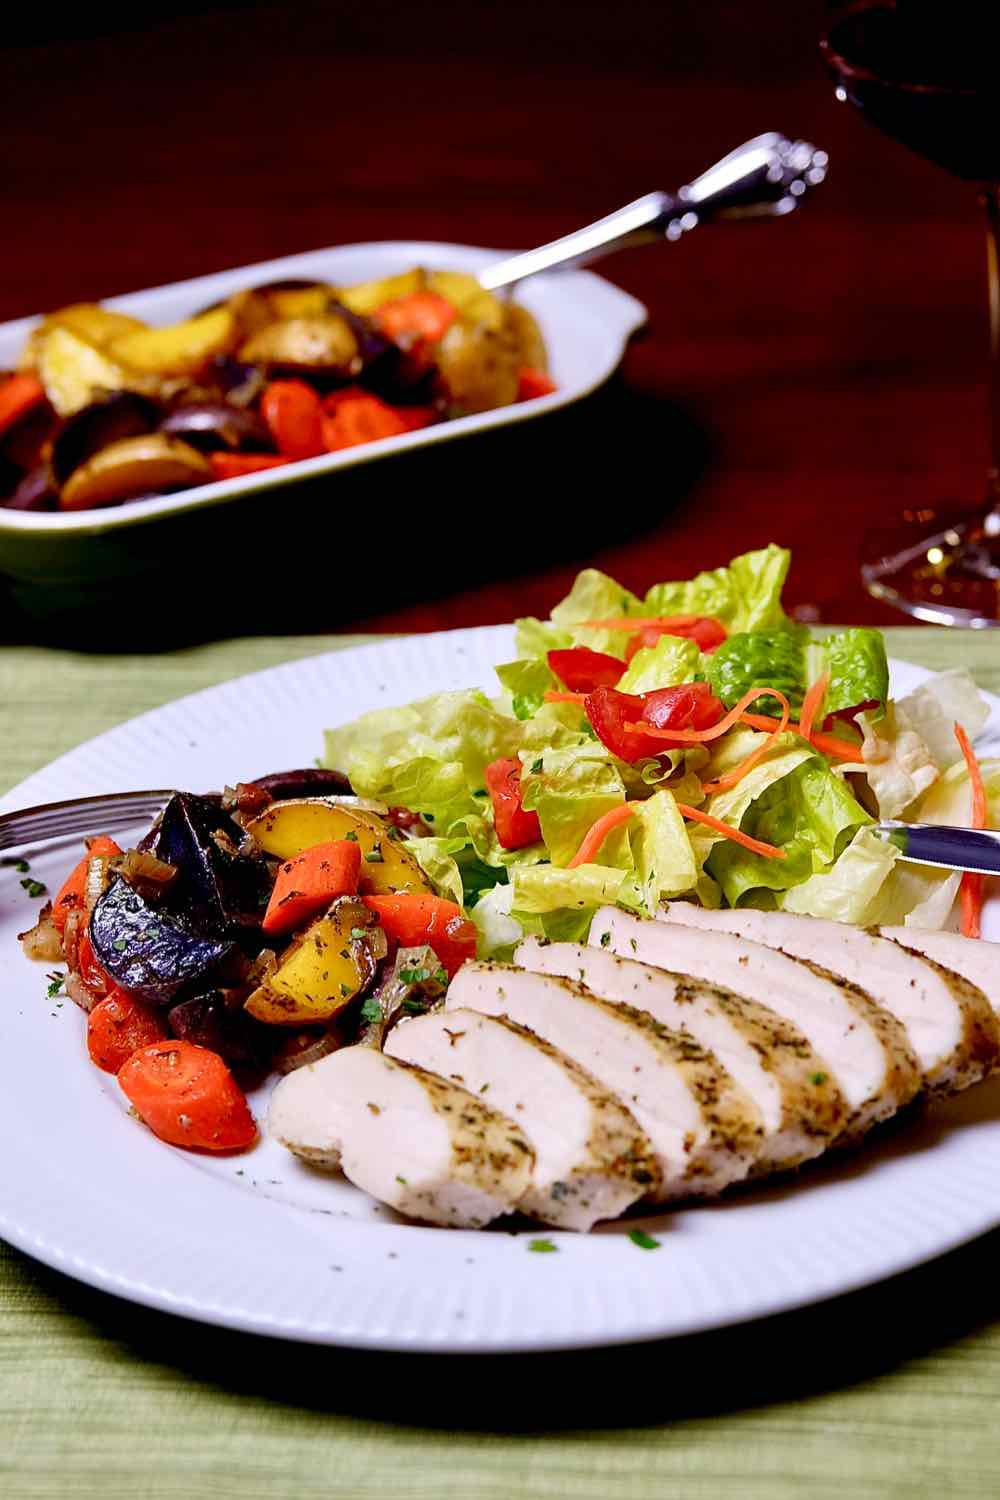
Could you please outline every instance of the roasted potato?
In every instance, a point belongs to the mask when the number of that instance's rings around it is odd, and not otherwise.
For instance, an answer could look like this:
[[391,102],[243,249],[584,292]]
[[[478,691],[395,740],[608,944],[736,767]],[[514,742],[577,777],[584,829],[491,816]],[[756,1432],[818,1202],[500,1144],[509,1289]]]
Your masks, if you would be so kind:
[[299,317],[271,323],[262,328],[240,347],[239,358],[244,361],[291,369],[330,371],[351,375],[360,372],[361,364],[357,338],[346,319],[334,313],[313,317]]
[[106,348],[116,338],[130,332],[141,330],[147,326],[137,319],[94,303],[77,303],[57,310],[45,316],[30,335],[19,362],[19,369],[36,368],[44,341],[53,330],[58,328],[66,330],[82,341],[98,349]]
[[448,329],[436,350],[436,360],[449,402],[456,414],[475,413],[511,404],[517,400],[521,357],[519,342],[508,325],[496,332],[461,314]]
[[499,331],[503,326],[505,318],[505,305],[493,294],[481,286],[477,278],[467,273],[452,271],[431,272],[427,277],[427,288],[442,296],[454,306],[459,313],[493,331]]
[[112,392],[128,387],[132,383],[128,373],[99,350],[67,329],[59,326],[52,328],[38,347],[38,373],[50,402],[60,416],[69,416]]
[[548,357],[546,347],[538,323],[532,314],[524,307],[515,303],[509,303],[505,308],[507,327],[519,346],[520,366],[548,372]]
[[116,441],[99,450],[73,471],[60,493],[60,509],[67,510],[87,509],[116,503],[136,496],[169,489],[184,488],[209,481],[214,476],[211,467],[205,458],[191,446],[164,433],[155,432]]
[[426,289],[428,284],[427,273],[418,267],[394,276],[339,289],[338,300],[351,311],[362,316],[369,316],[385,303]]
[[331,301],[337,297],[336,289],[325,283],[300,286],[286,285],[264,286],[240,291],[230,296],[226,304],[236,319],[243,341],[250,338],[270,323],[295,318],[324,316],[329,310]]
[[109,355],[128,370],[155,376],[177,376],[195,374],[208,360],[231,351],[238,337],[238,325],[229,307],[220,307],[179,323],[158,328],[144,328],[126,333],[112,340],[108,347]]
[[356,837],[362,853],[360,889],[364,894],[389,894],[399,892],[430,892],[433,888],[415,858],[398,836],[398,831],[375,814],[320,799],[303,798],[275,803],[246,826],[263,851],[284,860],[290,859],[316,844]]
[[284,1025],[299,1025],[328,1021],[351,1002],[374,976],[376,960],[364,930],[378,924],[369,909],[357,897],[345,896],[337,899],[327,911],[313,922],[279,959],[278,966],[246,1001],[245,1010],[260,1021]]

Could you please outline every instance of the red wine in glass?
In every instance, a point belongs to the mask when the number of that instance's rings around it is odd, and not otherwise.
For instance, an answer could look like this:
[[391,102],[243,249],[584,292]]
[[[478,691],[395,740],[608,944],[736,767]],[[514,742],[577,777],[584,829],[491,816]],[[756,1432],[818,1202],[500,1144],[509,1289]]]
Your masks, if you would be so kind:
[[978,183],[986,210],[990,322],[990,382],[991,462],[984,501],[977,509],[954,510],[924,500],[866,539],[861,575],[870,593],[915,617],[940,624],[1000,626],[1000,230],[1000,55],[996,50],[1000,27],[992,14],[996,0],[947,0],[863,0],[835,12],[822,43],[823,54],[835,77],[838,97],[855,105],[868,122],[956,176]]

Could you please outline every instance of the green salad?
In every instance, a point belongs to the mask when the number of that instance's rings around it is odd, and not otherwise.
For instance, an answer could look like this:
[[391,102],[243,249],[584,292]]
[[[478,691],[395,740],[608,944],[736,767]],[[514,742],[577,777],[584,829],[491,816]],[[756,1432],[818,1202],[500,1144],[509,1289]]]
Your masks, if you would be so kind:
[[[784,614],[781,597],[791,555],[773,544],[689,580],[654,584],[643,599],[596,569],[584,570],[547,620],[518,620],[515,659],[497,667],[497,692],[451,691],[366,714],[326,734],[325,765],[346,772],[357,794],[414,813],[408,844],[437,892],[463,905],[479,930],[482,954],[504,956],[526,931],[555,939],[584,939],[595,908],[609,901],[648,915],[665,899],[782,909],[855,923],[946,924],[961,877],[901,862],[896,849],[871,831],[880,819],[969,824],[971,816],[970,778],[954,724],[975,740],[990,713],[967,671],[945,671],[898,700],[892,699],[883,637],[871,628],[813,634]],[[1000,822],[1000,759],[980,761],[991,827]]]

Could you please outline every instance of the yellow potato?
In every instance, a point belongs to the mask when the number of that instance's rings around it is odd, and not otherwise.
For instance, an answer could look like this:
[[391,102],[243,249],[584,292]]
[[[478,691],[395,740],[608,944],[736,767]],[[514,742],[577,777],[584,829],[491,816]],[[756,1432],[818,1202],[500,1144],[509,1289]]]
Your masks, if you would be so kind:
[[548,355],[539,325],[534,317],[526,308],[511,302],[506,308],[507,327],[518,344],[520,361],[521,366],[548,372]]
[[452,406],[457,413],[475,413],[511,404],[517,400],[521,359],[519,343],[507,325],[497,332],[460,315],[450,326],[436,351],[438,367]]
[[135,387],[127,372],[97,349],[67,329],[57,326],[52,329],[40,343],[38,355],[38,373],[48,398],[59,415],[67,416],[81,409],[108,392]]
[[[401,892],[432,892],[433,887],[393,827],[374,814],[320,799],[291,799],[275,803],[246,827],[265,853],[287,860],[318,844],[353,837],[358,841],[362,856],[359,890],[365,894],[389,894]],[[381,859],[369,857],[380,854]]]
[[19,362],[19,369],[36,369],[43,344],[48,336],[56,328],[66,330],[82,341],[98,349],[106,348],[113,339],[129,332],[142,329],[147,326],[140,320],[94,303],[77,303],[57,310],[45,316],[32,332],[26,344]]
[[398,275],[341,289],[337,299],[351,311],[362,316],[369,316],[385,303],[425,289],[427,285],[427,275],[422,269],[416,268]]
[[179,323],[162,327],[140,329],[115,338],[108,347],[110,355],[130,370],[157,376],[194,374],[207,360],[230,351],[239,335],[236,320],[230,308],[223,306]]
[[279,320],[323,316],[328,310],[331,299],[336,295],[334,287],[326,285],[318,285],[313,287],[304,288],[269,290],[265,295],[273,311],[274,317]]
[[376,962],[362,930],[377,923],[371,911],[356,897],[344,896],[335,901],[325,914],[315,920],[281,957],[277,968],[247,1000],[244,1008],[258,1020],[273,1024],[298,1025],[327,1021],[346,1007],[374,976]]
[[77,510],[94,508],[152,492],[191,486],[211,480],[213,476],[211,466],[201,453],[183,441],[164,433],[150,433],[117,440],[100,449],[73,471],[60,492],[60,509]]
[[428,289],[447,299],[459,312],[475,322],[494,331],[499,331],[503,326],[505,318],[505,307],[495,295],[483,288],[475,277],[469,274],[455,271],[431,272],[427,278]]

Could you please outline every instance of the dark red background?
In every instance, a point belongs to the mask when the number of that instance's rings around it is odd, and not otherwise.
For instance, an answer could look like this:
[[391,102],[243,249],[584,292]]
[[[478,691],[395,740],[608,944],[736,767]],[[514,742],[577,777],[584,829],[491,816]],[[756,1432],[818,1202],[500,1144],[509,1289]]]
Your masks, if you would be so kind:
[[[979,494],[985,463],[983,243],[973,191],[870,130],[834,97],[815,50],[824,6],[804,0],[694,0],[401,4],[366,2],[218,8],[197,16],[172,7],[126,15],[102,11],[105,35],[45,36],[45,26],[21,15],[0,59],[5,130],[0,319],[335,242],[417,236],[512,247],[545,241],[655,186],[674,187],[742,139],[769,127],[815,139],[832,154],[831,179],[798,213],[778,224],[700,229],[682,244],[630,251],[600,269],[650,306],[650,331],[629,350],[622,375],[579,421],[545,421],[522,449],[463,444],[438,483],[428,468],[411,494],[403,464],[392,469],[393,502],[363,517],[380,564],[365,586],[304,612],[260,598],[258,628],[422,629],[499,620],[526,609],[545,614],[577,567],[592,559],[634,587],[720,563],[737,551],[775,539],[795,549],[791,599],[827,619],[891,621],[857,585],[855,558],[865,526],[903,502]],[[396,587],[391,515],[401,500],[419,514],[421,543]]]

